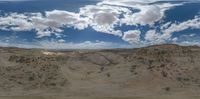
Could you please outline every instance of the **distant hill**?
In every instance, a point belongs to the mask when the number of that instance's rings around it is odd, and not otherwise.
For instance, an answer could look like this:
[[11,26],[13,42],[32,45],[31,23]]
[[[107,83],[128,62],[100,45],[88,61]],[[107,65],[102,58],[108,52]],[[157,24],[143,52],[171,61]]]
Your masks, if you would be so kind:
[[96,97],[100,96],[107,97],[118,97],[122,96],[126,97],[143,96],[168,95],[182,95],[195,96],[200,94],[200,47],[196,46],[163,45],[156,45],[143,48],[131,49],[95,50],[88,50],[80,51],[82,50],[70,51],[51,51],[39,49],[2,48],[0,48],[0,96],[42,96],[40,95],[49,96],[65,96],[67,97],[80,96],[89,97],[87,96]]

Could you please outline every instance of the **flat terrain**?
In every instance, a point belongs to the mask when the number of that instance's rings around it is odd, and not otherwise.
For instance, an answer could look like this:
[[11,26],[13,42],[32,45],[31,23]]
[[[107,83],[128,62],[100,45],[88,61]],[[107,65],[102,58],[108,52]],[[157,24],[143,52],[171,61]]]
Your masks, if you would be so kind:
[[163,45],[156,45],[148,47],[135,49],[124,49],[102,50],[75,50],[61,51],[37,49],[4,48],[0,48],[0,99],[98,99],[97,97],[101,97],[99,99],[199,99],[200,91],[200,47],[194,46]]
[[56,97],[54,96],[55,97],[51,96],[52,97],[48,96],[50,97],[46,96],[47,97],[41,96],[20,96],[22,97],[18,96],[14,96],[12,97],[0,97],[0,99],[199,99],[199,97],[197,96],[158,96],[142,97]]

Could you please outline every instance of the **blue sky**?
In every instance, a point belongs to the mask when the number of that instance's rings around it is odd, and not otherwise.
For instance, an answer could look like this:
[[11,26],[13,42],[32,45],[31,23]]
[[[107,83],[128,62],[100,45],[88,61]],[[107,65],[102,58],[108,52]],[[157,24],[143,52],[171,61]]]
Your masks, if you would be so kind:
[[200,3],[196,0],[181,1],[177,0],[165,1],[165,2],[157,0],[0,0],[0,46],[8,46],[32,48],[62,49],[93,49],[116,48],[131,48],[147,46],[157,44],[164,44],[169,43],[185,45],[200,45]]

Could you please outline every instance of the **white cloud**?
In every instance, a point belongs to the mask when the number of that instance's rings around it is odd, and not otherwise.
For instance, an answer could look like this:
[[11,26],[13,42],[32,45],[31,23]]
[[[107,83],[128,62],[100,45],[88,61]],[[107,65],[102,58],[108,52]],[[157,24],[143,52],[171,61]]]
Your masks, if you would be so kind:
[[146,31],[148,32],[146,33],[144,38],[146,38],[144,39],[151,42],[155,42],[159,39],[160,35],[159,32],[158,34],[155,30],[148,30],[150,31]]
[[83,29],[87,27],[88,27],[87,20],[87,18],[81,18],[79,14],[74,13],[66,11],[56,10],[52,10],[54,11],[46,11],[46,12],[45,16],[39,16],[41,15],[33,17],[30,18],[31,22],[32,23],[33,23],[35,27],[34,28],[39,32],[37,33],[39,37],[48,36],[50,36],[52,34],[57,34],[61,32],[63,32],[63,30],[59,28],[64,27],[75,27],[73,28],[81,30]]
[[165,34],[169,34],[169,35],[174,32],[179,32],[190,28],[193,29],[200,29],[200,17],[196,16],[195,18],[181,23],[175,23],[170,25],[167,29],[163,30],[164,35]]
[[126,3],[135,4],[139,3],[142,4],[140,3],[144,4],[148,3],[152,3],[160,1],[200,1],[198,0],[104,0],[104,2],[108,2],[121,3]]
[[64,43],[66,41],[63,39],[59,39],[58,42],[60,43]]
[[80,29],[80,30],[85,28],[88,27],[87,18],[81,18],[79,14],[74,13],[66,11],[54,10],[52,11],[46,11],[44,16],[40,13],[26,13],[24,14],[12,13],[2,17],[0,17],[0,29],[3,30],[21,31],[25,31],[36,30],[37,32],[38,37],[50,36],[53,34],[57,34],[64,31],[60,28],[63,27],[73,27],[76,29]]
[[150,24],[150,25],[159,20],[163,17],[164,14],[158,6],[150,5],[146,6],[140,6],[137,8],[141,10],[141,11],[136,13],[126,14],[125,13],[124,18],[121,19],[121,24],[131,25],[135,25],[139,24],[142,25]]
[[132,30],[125,32],[123,38],[122,39],[132,44],[136,44],[140,43],[140,36],[141,32],[137,30]]
[[110,42],[98,41],[95,42],[87,41],[79,43],[67,42],[69,43],[62,43],[55,41],[41,41],[43,42],[39,42],[39,47],[46,49],[98,49],[113,48],[122,48],[131,47],[127,45],[122,45],[115,43]]
[[5,30],[22,31],[20,30],[29,31],[32,29],[33,25],[32,23],[28,22],[28,17],[22,14],[12,13],[10,14],[5,17],[0,17],[0,29]]
[[95,30],[99,32],[101,32],[115,35],[120,36],[122,36],[122,34],[120,30],[115,30],[115,25],[118,25],[118,23],[120,19],[119,20],[119,15],[123,13],[119,11],[126,10],[127,10],[127,9],[115,6],[101,5],[89,5],[81,8],[80,9],[80,15],[84,16],[90,19],[89,20],[88,22],[91,27]]
[[[151,5],[147,4],[139,4],[129,3],[127,2],[131,2],[131,0],[124,2],[118,1],[111,3],[111,1],[107,1],[102,1],[95,5],[86,5],[85,7],[81,7],[79,12],[75,13],[76,12],[72,12],[61,10],[46,11],[44,15],[40,13],[26,13],[22,14],[16,13],[12,13],[5,16],[1,16],[0,19],[0,28],[1,30],[24,31],[36,30],[37,32],[38,37],[50,36],[53,34],[57,35],[62,32],[64,27],[71,27],[80,30],[90,27],[99,32],[106,33],[122,37],[123,35],[122,31],[115,28],[116,26],[120,26],[122,24],[131,25],[135,25],[139,24],[141,25],[152,24],[157,21],[158,21],[163,18],[164,14],[164,11],[174,6],[178,6],[175,4],[171,4],[167,3],[161,4],[155,4]],[[126,7],[130,7],[134,9],[139,9],[140,11],[136,13],[134,13],[128,8]],[[119,3],[116,6],[115,3]],[[121,4],[123,6],[118,6]],[[120,16],[124,16],[125,17],[120,17]]]
[[197,16],[193,19],[191,19],[187,21],[179,23],[171,23],[169,22],[161,26],[161,30],[158,34],[158,32],[155,31],[157,30],[150,30],[146,33],[145,38],[146,41],[147,39],[147,42],[154,44],[163,43],[167,40],[177,41],[178,38],[174,38],[174,39],[171,38],[173,34],[174,33],[182,31],[188,29],[200,29],[200,17],[197,17]]
[[11,47],[28,48],[34,48],[51,49],[103,49],[108,48],[106,49],[115,48],[131,48],[134,46],[121,44],[111,42],[97,41],[95,42],[87,41],[79,43],[69,42],[62,42],[65,40],[59,40],[57,41],[53,40],[51,41],[39,41],[36,43],[31,43],[33,44],[27,43],[18,43],[20,42],[16,43],[5,42],[1,41],[0,44],[0,46],[7,47]]
[[55,27],[60,25],[60,27],[67,25],[71,26],[73,25],[76,29],[80,29],[80,30],[85,28],[88,27],[88,22],[87,24],[88,18],[86,18],[80,17],[80,14],[66,11],[56,10],[52,10],[54,11],[46,11],[46,15],[47,19],[51,20],[49,21],[51,22],[47,24],[50,25],[50,28],[52,24],[52,27]]
[[174,23],[172,24],[167,28],[161,31],[163,33],[160,37],[159,36],[160,40],[164,40],[169,39],[172,37],[173,33],[182,31],[188,29],[200,29],[200,17],[194,17],[196,18],[180,23]]
[[[15,13],[10,13],[4,16],[0,16],[0,29],[10,31],[26,31],[35,30],[38,37],[50,36],[53,34],[60,38],[62,37],[61,32],[64,32],[63,28],[70,27],[78,30],[82,30],[90,27],[96,31],[109,34],[115,35],[121,37],[125,41],[129,42],[131,44],[137,44],[145,42],[146,44],[150,44],[161,43],[170,38],[172,33],[175,32],[181,31],[188,28],[199,28],[200,26],[198,18],[181,23],[168,23],[161,26],[161,33],[157,33],[156,30],[152,30],[148,31],[145,35],[145,41],[142,41],[140,37],[142,32],[138,30],[130,30],[124,33],[119,29],[115,28],[124,24],[133,26],[142,25],[148,25],[153,26],[155,22],[161,21],[165,16],[165,11],[170,9],[174,7],[182,5],[182,3],[180,4],[163,3],[147,4],[151,2],[158,1],[156,0],[115,0],[104,0],[94,5],[86,5],[85,7],[81,7],[79,12],[72,12],[61,10],[45,11],[45,14],[37,13],[21,13],[23,14]],[[93,43],[89,42],[82,43],[90,46],[93,46]],[[62,46],[64,41],[61,39],[57,44]],[[105,42],[96,42],[95,45],[97,44],[99,45]],[[68,43],[67,46],[73,45],[75,43]],[[138,12],[133,12],[133,10],[138,10]],[[51,45],[53,42],[47,42]],[[44,44],[43,42],[43,46],[47,46]],[[82,46],[84,45],[78,44]]]
[[145,4],[149,2],[151,2],[158,1],[156,0],[104,0],[104,1],[99,3],[98,5],[113,5],[118,6],[127,7],[140,10],[139,12],[133,12],[130,10],[122,10],[124,18],[120,19],[120,23],[122,24],[131,25],[151,25],[155,23],[157,21],[161,20],[165,15],[164,16],[165,11],[177,6],[183,5],[183,3],[178,3],[174,4],[170,3],[162,3],[156,4],[158,3],[152,4]]

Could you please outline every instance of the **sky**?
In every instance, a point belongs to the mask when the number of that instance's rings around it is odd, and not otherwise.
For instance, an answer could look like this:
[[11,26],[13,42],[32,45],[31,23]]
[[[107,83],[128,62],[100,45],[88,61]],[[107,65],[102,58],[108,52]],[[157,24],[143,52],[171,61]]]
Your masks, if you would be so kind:
[[99,49],[122,48],[135,48],[153,45],[162,44],[198,45],[200,45],[200,0],[0,0],[0,46],[9,47],[35,48],[56,49]]

